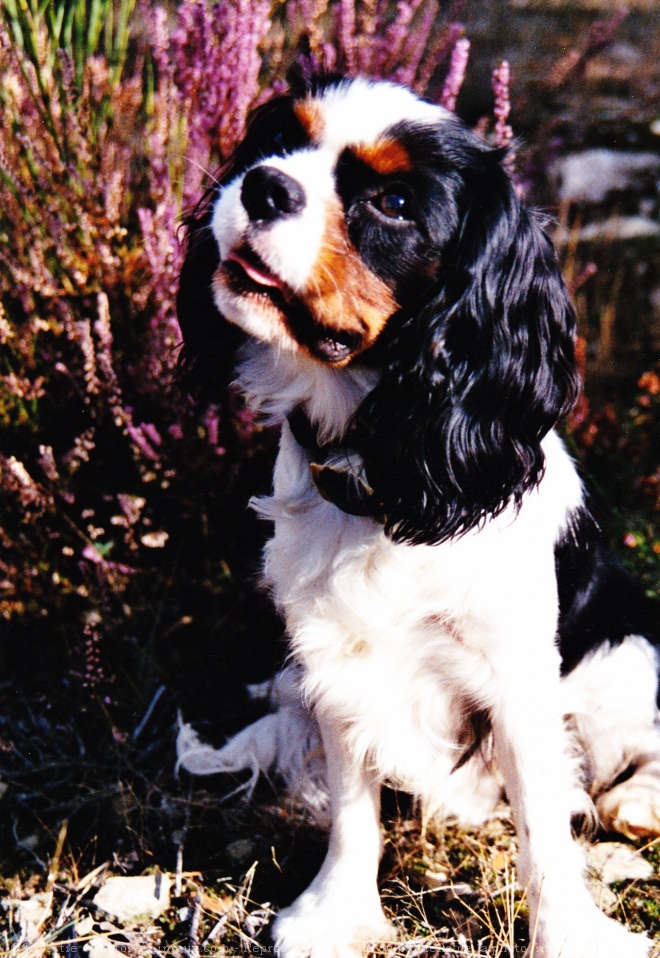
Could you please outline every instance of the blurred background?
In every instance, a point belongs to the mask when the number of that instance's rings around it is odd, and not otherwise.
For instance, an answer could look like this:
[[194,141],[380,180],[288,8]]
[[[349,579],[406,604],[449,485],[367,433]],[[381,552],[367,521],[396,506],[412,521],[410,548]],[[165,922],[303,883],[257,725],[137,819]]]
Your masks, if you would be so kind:
[[[240,872],[245,862],[226,851],[235,843],[236,813],[219,807],[214,797],[231,786],[211,781],[204,795],[174,774],[177,713],[196,722],[207,740],[218,741],[257,715],[243,684],[268,679],[282,658],[282,625],[257,587],[260,548],[268,531],[246,509],[249,496],[268,489],[276,436],[259,426],[233,393],[184,383],[178,371],[180,337],[174,309],[184,218],[230,153],[253,106],[283,89],[290,65],[391,78],[451,107],[490,142],[512,144],[518,188],[528,202],[546,211],[579,316],[579,354],[586,390],[565,431],[594,493],[594,508],[618,555],[657,593],[660,550],[660,25],[656,0],[632,0],[625,7],[607,0],[408,0],[232,0],[158,5],[146,0],[2,0],[0,31],[0,564],[0,874],[14,901],[53,883],[53,859],[70,879],[108,861],[123,872],[180,866],[185,835],[186,866]],[[20,923],[6,918],[6,953],[26,939]]]

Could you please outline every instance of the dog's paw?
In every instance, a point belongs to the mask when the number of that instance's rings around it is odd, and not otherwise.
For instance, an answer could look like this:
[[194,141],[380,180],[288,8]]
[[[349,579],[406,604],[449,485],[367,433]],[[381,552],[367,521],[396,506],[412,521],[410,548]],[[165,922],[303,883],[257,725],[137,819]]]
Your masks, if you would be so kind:
[[607,831],[619,833],[631,839],[660,835],[660,777],[656,769],[656,774],[650,775],[641,772],[602,795],[597,802],[597,810],[603,826]]
[[652,943],[646,936],[629,932],[623,925],[609,918],[596,908],[572,923],[570,927],[561,929],[555,925],[551,931],[547,927],[537,935],[527,952],[525,958],[648,958]]
[[307,891],[294,904],[280,913],[272,927],[276,954],[281,958],[362,958],[374,943],[390,941],[396,937],[394,929],[384,916],[379,902],[358,908],[358,903],[344,898],[337,900],[321,900],[312,892]]

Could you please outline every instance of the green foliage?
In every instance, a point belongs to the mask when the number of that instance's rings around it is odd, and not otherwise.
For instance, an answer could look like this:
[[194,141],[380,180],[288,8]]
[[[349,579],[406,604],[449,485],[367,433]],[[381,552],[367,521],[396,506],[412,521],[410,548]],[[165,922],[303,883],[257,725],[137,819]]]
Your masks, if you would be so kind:
[[[127,54],[130,31],[130,20],[136,0],[74,0],[2,0],[4,17],[16,44],[36,70],[40,89],[46,99],[50,77],[57,67],[57,51],[65,51],[72,58],[77,86],[82,89],[85,67],[89,59],[101,53],[108,65],[113,89],[119,83]],[[44,39],[47,47],[44,52]]]

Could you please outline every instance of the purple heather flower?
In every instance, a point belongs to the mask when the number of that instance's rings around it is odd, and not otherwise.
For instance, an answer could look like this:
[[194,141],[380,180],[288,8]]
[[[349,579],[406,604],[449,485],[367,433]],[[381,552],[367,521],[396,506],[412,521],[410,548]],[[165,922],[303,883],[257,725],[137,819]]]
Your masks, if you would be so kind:
[[495,135],[497,145],[507,150],[505,164],[513,175],[515,164],[515,153],[513,149],[514,133],[508,121],[511,109],[510,92],[510,69],[507,61],[502,61],[498,67],[493,71],[492,84],[494,95]]
[[440,99],[440,103],[448,110],[455,111],[457,98],[463,83],[469,58],[470,42],[467,38],[461,37],[456,41],[451,55],[449,69],[445,79]]

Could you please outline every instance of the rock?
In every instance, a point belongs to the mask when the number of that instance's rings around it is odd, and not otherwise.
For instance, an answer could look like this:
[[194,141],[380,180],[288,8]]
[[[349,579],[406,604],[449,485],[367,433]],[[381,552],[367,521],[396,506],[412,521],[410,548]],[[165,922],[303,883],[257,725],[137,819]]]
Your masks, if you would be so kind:
[[159,873],[154,875],[129,877],[115,876],[108,878],[93,899],[95,905],[122,923],[134,922],[140,919],[154,919],[161,915],[170,905],[170,878],[166,875]]
[[660,236],[660,224],[655,220],[642,216],[614,216],[605,220],[588,224],[579,231],[578,238],[581,242],[602,242],[609,243],[618,241],[623,242]]
[[619,881],[636,879],[647,880],[653,877],[654,872],[653,867],[640,853],[637,849],[627,844],[619,842],[601,842],[588,847],[587,854],[587,863],[590,872],[608,884]]
[[609,886],[614,882],[637,879],[646,880],[652,878],[654,873],[653,866],[632,846],[618,842],[603,842],[585,847],[588,870],[587,883],[596,903],[602,908],[608,910],[614,907],[619,899]]
[[83,945],[82,949],[84,954],[90,958],[116,958],[123,953],[115,948],[109,940],[103,937],[98,936],[91,939]]
[[433,889],[438,889],[443,888],[448,885],[449,881],[447,873],[443,871],[439,871],[427,870],[423,875],[423,883],[426,888]]
[[5,910],[13,912],[15,921],[20,928],[22,939],[28,944],[34,942],[38,937],[43,925],[50,916],[52,911],[53,897],[52,892],[46,892],[35,895],[28,899],[19,900],[15,899],[3,899],[2,906]]
[[642,52],[633,44],[629,42],[618,42],[610,45],[586,61],[584,72],[585,81],[608,82],[617,81],[621,83],[633,80],[644,67],[644,58]]
[[605,148],[596,148],[570,154],[555,162],[550,173],[557,180],[559,199],[564,202],[577,202],[600,203],[611,193],[635,188],[643,180],[656,177],[660,171],[660,156],[650,152],[619,151]]

